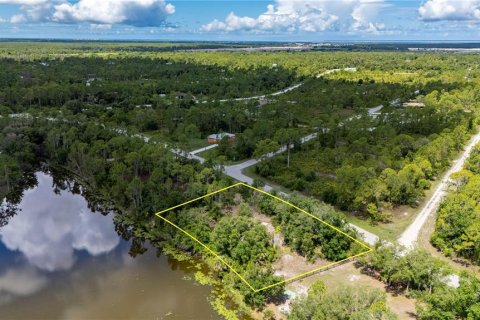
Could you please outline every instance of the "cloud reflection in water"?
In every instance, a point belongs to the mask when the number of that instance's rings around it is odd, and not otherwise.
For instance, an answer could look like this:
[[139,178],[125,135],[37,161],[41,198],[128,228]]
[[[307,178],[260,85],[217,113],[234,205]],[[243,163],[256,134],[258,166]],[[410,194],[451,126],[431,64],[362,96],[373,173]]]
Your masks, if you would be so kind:
[[39,183],[37,188],[26,191],[19,207],[22,211],[12,218],[7,225],[0,229],[0,239],[9,250],[18,250],[24,255],[30,264],[40,269],[47,271],[67,270],[71,268],[75,261],[75,250],[84,250],[94,256],[110,252],[121,242],[114,229],[110,218],[97,213],[93,213],[88,209],[86,201],[82,196],[66,192],[61,192],[61,196],[55,194],[52,190],[52,178],[45,174],[38,172],[37,177]]

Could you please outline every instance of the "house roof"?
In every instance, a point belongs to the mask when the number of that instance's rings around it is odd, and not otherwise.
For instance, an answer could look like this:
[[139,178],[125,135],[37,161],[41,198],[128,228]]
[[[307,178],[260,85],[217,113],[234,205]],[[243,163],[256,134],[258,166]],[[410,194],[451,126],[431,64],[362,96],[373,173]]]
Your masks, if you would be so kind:
[[208,139],[213,139],[220,140],[224,138],[224,137],[228,137],[230,138],[235,137],[235,134],[229,133],[224,133],[226,132],[222,133],[212,134],[208,136]]

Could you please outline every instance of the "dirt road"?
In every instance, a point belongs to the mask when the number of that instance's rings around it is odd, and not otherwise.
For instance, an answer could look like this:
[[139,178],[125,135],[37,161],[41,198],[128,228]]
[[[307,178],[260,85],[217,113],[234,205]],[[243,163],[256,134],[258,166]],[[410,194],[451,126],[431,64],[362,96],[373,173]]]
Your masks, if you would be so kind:
[[422,229],[429,216],[435,213],[445,195],[447,194],[447,189],[450,175],[453,173],[462,169],[472,150],[475,145],[480,142],[480,132],[474,135],[464,150],[460,157],[454,160],[452,167],[445,173],[442,179],[432,195],[425,204],[415,219],[403,233],[397,241],[408,249],[413,248]]

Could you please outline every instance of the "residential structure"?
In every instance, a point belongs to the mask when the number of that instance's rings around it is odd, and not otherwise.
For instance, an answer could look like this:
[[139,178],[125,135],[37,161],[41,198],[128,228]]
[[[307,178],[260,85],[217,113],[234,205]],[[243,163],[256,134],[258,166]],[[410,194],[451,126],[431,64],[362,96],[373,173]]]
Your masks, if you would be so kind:
[[235,134],[229,133],[227,133],[223,132],[225,133],[222,133],[212,134],[207,137],[209,143],[219,143],[224,137],[228,137],[229,142],[230,141],[234,141],[235,139]]

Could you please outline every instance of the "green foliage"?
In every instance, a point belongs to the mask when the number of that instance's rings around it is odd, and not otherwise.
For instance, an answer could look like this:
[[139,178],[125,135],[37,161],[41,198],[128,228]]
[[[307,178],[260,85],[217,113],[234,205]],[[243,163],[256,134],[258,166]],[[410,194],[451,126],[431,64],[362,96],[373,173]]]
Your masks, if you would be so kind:
[[273,240],[264,227],[258,222],[244,216],[234,217],[225,216],[219,220],[211,234],[211,238],[210,242],[213,246],[214,251],[233,260],[236,265],[240,266],[244,266],[254,261],[260,265],[272,262],[276,256],[276,254],[271,244]]
[[[305,192],[315,196],[344,210],[363,212],[372,221],[387,221],[391,207],[405,204],[415,206],[424,194],[424,190],[430,187],[430,179],[432,179],[449,165],[450,161],[460,149],[468,135],[463,125],[459,125],[455,130],[444,129],[443,123],[438,123],[438,130],[442,130],[440,134],[421,138],[416,134],[401,134],[396,137],[390,133],[387,139],[381,138],[381,134],[392,127],[394,120],[386,119],[389,123],[378,125],[374,131],[355,131],[355,124],[342,128],[341,135],[336,136],[336,140],[342,139],[342,145],[335,147],[335,143],[325,148],[325,134],[321,135],[321,141],[303,147],[292,155],[291,167],[287,169],[281,156],[275,159],[263,161],[255,167],[256,173],[264,177],[268,177],[289,188]],[[423,115],[419,114],[419,121],[426,121]],[[414,135],[419,141],[413,140]],[[464,121],[458,118],[459,123]]]
[[[285,243],[301,255],[306,257],[309,261],[314,261],[318,258],[323,258],[333,261],[341,260],[359,252],[360,248],[356,248],[352,240],[334,229],[286,204],[280,203],[263,197],[259,205],[260,209],[265,214],[273,217],[273,221],[274,225],[280,228],[283,235]],[[290,200],[295,204],[308,210],[315,216],[324,221],[340,229],[345,231],[355,237],[355,233],[347,227],[346,222],[336,214],[334,210],[330,207],[313,200],[291,198]]]
[[434,233],[431,239],[432,244],[438,248],[447,255],[464,257],[479,265],[480,261],[480,207],[479,203],[480,197],[479,189],[480,183],[480,175],[477,170],[477,166],[474,164],[478,156],[477,151],[479,148],[477,144],[468,161],[466,167],[474,170],[465,170],[452,174],[451,178],[456,187],[454,191],[442,202],[438,210]]
[[253,156],[258,159],[263,157],[269,153],[272,152],[277,151],[280,147],[280,146],[277,141],[274,141],[269,139],[265,139],[258,142],[254,152]]
[[377,289],[370,289],[362,287],[354,288],[349,286],[347,287],[340,287],[333,291],[321,292],[317,295],[315,291],[309,291],[308,297],[304,297],[297,300],[292,304],[292,310],[288,317],[289,320],[326,319],[338,320],[349,319],[376,319],[380,320],[391,319],[398,319],[392,311],[387,307],[386,294]]
[[476,145],[473,149],[468,160],[466,165],[466,169],[476,174],[480,174],[480,145]]
[[[267,268],[251,263],[245,271],[245,279],[255,288],[263,288],[272,284],[282,281],[282,277],[275,276],[271,267],[267,267]],[[269,298],[279,298],[283,293],[285,289],[285,284],[283,283],[258,292],[253,291],[242,284],[240,284],[240,290],[244,293],[245,301],[248,305],[258,308],[262,308]]]
[[[23,190],[36,183],[33,174],[41,163],[65,169],[82,181],[82,189],[99,203],[107,203],[119,211],[115,223],[117,231],[126,239],[134,237],[151,242],[179,260],[206,254],[198,243],[155,218],[152,213],[229,185],[231,181],[222,177],[218,167],[206,167],[173,155],[166,145],[194,148],[204,146],[207,134],[221,132],[237,133],[235,142],[223,141],[215,152],[226,161],[235,161],[253,156],[259,157],[287,144],[287,152],[256,166],[257,174],[272,178],[288,188],[303,191],[344,209],[363,212],[373,221],[385,221],[392,206],[403,204],[415,205],[432,180],[446,168],[473,129],[478,109],[478,64],[474,56],[401,53],[317,53],[168,52],[172,47],[197,48],[202,44],[98,44],[21,43],[4,45],[0,50],[0,127],[0,195],[13,205],[20,200]],[[218,249],[234,265],[244,268],[249,281],[258,288],[281,280],[274,275],[271,264],[277,257],[265,228],[253,220],[246,204],[241,204],[237,215],[224,215],[223,208],[234,204],[225,196],[219,195],[194,207],[169,213],[168,218],[195,234],[201,241]],[[442,285],[441,279],[447,272],[445,266],[421,252],[401,256],[394,250],[380,249],[367,258],[365,268],[400,290],[412,288],[433,293],[426,302],[424,319],[443,318],[479,318],[478,283],[462,278],[461,287],[455,291]],[[478,261],[479,235],[478,210],[480,178],[464,174],[454,177],[458,194],[449,197],[441,207],[433,242],[445,252]],[[311,260],[320,257],[338,261],[359,249],[347,238],[315,221],[263,197],[257,205],[274,221],[276,232],[282,232],[288,245]],[[299,320],[314,316],[335,319],[331,312],[345,313],[343,318],[389,318],[383,297],[364,292],[336,294],[324,293],[321,285],[314,285],[309,298],[321,296],[321,301],[299,303],[294,312]],[[232,319],[249,315],[245,302],[259,308],[283,292],[283,285],[255,294],[217,260],[209,256],[204,258],[211,270],[208,276],[197,275],[199,282],[224,285],[229,295],[217,294],[214,304],[222,315]],[[333,209],[309,200],[293,199],[296,204],[329,223],[355,236]],[[265,104],[254,101],[223,102],[219,100],[274,92],[301,81],[305,85],[284,95],[277,95]],[[417,98],[427,105],[422,109],[391,107],[390,101]],[[316,79],[316,75],[332,67],[357,66],[355,74],[341,71]],[[477,175],[480,150],[477,146],[465,168]],[[365,108],[385,104],[384,112],[375,119],[365,116]],[[300,137],[313,132],[318,133],[317,139],[305,145],[300,144]],[[158,143],[147,143],[140,137],[127,133],[146,132]],[[1,210],[1,227],[15,211]]]
[[250,207],[247,203],[243,202],[239,204],[238,210],[238,214],[241,216],[248,217],[252,217],[252,211]]
[[417,306],[418,316],[420,320],[440,319],[462,319],[475,320],[480,319],[479,316],[480,297],[478,293],[480,292],[480,281],[473,275],[465,273],[461,276],[459,288],[443,287],[436,290],[431,294],[422,296],[423,303],[422,303]]
[[308,290],[308,295],[312,297],[316,297],[321,298],[325,293],[327,289],[325,285],[322,280],[318,280],[312,284]]
[[412,289],[431,292],[444,286],[445,278],[452,272],[445,262],[431,257],[428,252],[418,249],[404,253],[400,252],[401,248],[390,245],[385,245],[377,244],[375,250],[367,256],[360,258],[359,262],[366,273],[377,276],[388,285],[387,286],[399,291]]

